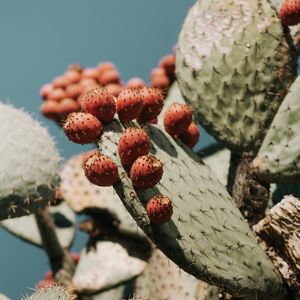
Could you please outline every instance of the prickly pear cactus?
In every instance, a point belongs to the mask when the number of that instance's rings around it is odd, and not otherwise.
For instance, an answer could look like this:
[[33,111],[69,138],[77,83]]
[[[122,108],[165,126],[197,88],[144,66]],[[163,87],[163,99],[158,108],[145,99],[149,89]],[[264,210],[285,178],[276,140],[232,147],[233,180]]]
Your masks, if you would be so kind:
[[97,208],[106,209],[117,217],[120,222],[119,228],[133,233],[142,234],[142,231],[138,229],[136,224],[131,216],[127,211],[112,187],[100,187],[93,184],[87,179],[82,168],[83,160],[87,153],[87,152],[79,154],[72,157],[66,162],[62,169],[61,176],[61,192],[65,200],[75,212],[81,212],[89,208]]
[[51,286],[40,289],[39,289],[29,297],[25,298],[22,299],[24,300],[74,300],[75,298],[67,289],[60,286]]
[[32,119],[30,115],[7,104],[0,103],[0,133],[1,137],[0,158],[0,220],[26,215],[47,204],[50,199],[54,198],[55,188],[59,182],[59,155],[56,149],[53,141],[46,130],[36,121]]
[[178,266],[171,261],[159,250],[155,250],[152,255],[148,263],[146,270],[137,278],[135,290],[137,295],[151,298],[153,300],[170,300],[174,299],[197,300],[218,300],[218,288],[214,287],[208,287],[201,281],[180,269]]
[[[76,218],[75,214],[66,203],[63,202],[57,206],[49,207],[49,210],[53,218],[55,226],[55,231],[57,235],[59,241],[63,248],[69,248],[74,238],[75,234],[75,228]],[[11,219],[4,220],[0,222],[0,226],[23,240],[32,244],[42,247],[42,240],[34,215],[29,215]]]
[[253,162],[253,166],[258,176],[269,182],[291,182],[300,183],[300,134],[299,130],[300,124],[300,104],[299,100],[300,90],[300,77],[299,75],[289,90],[290,91],[284,100],[277,113],[265,138],[256,158]]
[[257,0],[249,1],[245,0],[223,1],[215,0],[199,1],[192,7],[186,19],[180,34],[176,55],[176,73],[182,94],[194,110],[204,128],[233,151],[240,152],[256,153],[260,146],[278,108],[295,76],[296,65],[293,53],[289,44],[290,38],[282,26],[276,12],[267,0]]
[[[163,252],[185,271],[206,282],[224,288],[233,294],[250,299],[261,299],[271,296],[275,299],[284,299],[284,293],[281,278],[263,251],[258,245],[250,229],[225,189],[208,167],[207,168],[193,152],[174,140],[157,127],[149,126],[148,133],[152,143],[151,153],[157,156],[162,162],[164,166],[164,173],[160,183],[153,188],[145,190],[134,190],[130,179],[120,162],[117,148],[119,136],[123,129],[119,122],[115,121],[107,127],[99,143],[100,150],[105,154],[110,155],[118,164],[121,181],[114,186],[119,196],[128,210],[142,229]],[[147,216],[145,208],[148,200],[153,196],[159,194],[165,195],[171,198],[174,206],[174,212],[171,220],[165,224],[160,226],[152,224]]]
[[85,293],[94,293],[104,289],[107,289],[119,284],[127,281],[137,276],[145,269],[146,265],[144,261],[134,257],[129,256],[125,249],[119,244],[108,241],[99,241],[96,245],[96,249],[84,250],[81,254],[80,258],[73,280],[73,284],[78,292]]

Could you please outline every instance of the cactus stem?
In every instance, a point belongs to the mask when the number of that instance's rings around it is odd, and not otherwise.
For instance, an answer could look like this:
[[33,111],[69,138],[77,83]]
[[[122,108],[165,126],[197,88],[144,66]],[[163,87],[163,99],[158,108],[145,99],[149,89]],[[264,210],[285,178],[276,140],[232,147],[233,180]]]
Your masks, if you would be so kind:
[[75,266],[71,256],[67,250],[62,248],[58,240],[55,230],[54,220],[46,207],[37,211],[35,214],[36,221],[42,240],[43,245],[48,256],[53,273],[58,284],[70,286],[71,280],[75,270]]

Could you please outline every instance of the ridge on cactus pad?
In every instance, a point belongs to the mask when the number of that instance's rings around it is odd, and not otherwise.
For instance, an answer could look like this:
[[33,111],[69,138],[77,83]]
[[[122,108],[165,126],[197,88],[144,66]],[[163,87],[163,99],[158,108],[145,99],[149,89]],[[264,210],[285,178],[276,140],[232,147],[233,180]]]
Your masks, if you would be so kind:
[[182,94],[198,116],[202,126],[217,139],[235,152],[246,152],[255,154],[258,150],[277,110],[296,74],[296,64],[293,49],[290,44],[291,39],[288,32],[284,30],[276,13],[267,0],[202,1],[198,0],[196,4],[192,7],[184,23],[179,39],[176,55],[176,73]]
[[291,182],[300,183],[300,103],[299,99],[300,91],[300,76],[298,76],[280,107],[265,138],[257,156],[253,162],[253,166],[258,175],[268,182]]
[[30,115],[9,105],[0,102],[0,133],[1,137],[0,158],[0,220],[13,217],[18,217],[29,214],[46,205],[55,195],[55,189],[59,182],[60,157],[53,141],[46,129],[41,126],[38,122],[32,119]]
[[[104,133],[99,143],[100,151],[113,158],[118,165],[121,182],[116,183],[114,187],[122,201],[137,223],[158,247],[179,266],[187,272],[202,280],[226,289],[234,295],[238,295],[247,299],[262,299],[270,295],[275,299],[284,299],[285,294],[281,277],[263,251],[258,245],[250,229],[224,187],[217,179],[210,169],[203,164],[199,157],[181,143],[177,143],[168,135],[155,126],[149,125],[148,132],[152,145],[150,153],[159,158],[164,166],[164,171],[161,181],[153,188],[145,190],[134,190],[131,181],[121,163],[118,154],[118,140],[123,130],[122,126],[118,121],[114,121],[109,127],[105,128]],[[170,221],[162,225],[152,224],[147,216],[146,209],[147,202],[154,196],[159,194],[171,197],[173,204],[173,215]]]

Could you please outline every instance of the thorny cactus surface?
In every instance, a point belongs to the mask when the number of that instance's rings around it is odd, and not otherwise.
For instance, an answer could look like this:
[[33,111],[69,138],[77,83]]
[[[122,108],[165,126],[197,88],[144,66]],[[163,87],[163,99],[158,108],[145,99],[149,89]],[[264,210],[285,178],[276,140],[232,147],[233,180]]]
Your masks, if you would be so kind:
[[[213,300],[230,296],[248,300],[273,299],[278,300],[299,299],[299,199],[289,196],[280,201],[287,193],[299,197],[300,165],[299,103],[300,81],[296,74],[296,56],[299,52],[298,30],[290,32],[277,15],[278,1],[273,0],[276,10],[268,0],[198,1],[191,8],[183,25],[176,50],[176,71],[174,54],[165,57],[152,72],[150,85],[164,90],[147,89],[141,79],[135,78],[123,84],[115,65],[108,63],[101,64],[96,68],[88,68],[72,65],[63,76],[58,77],[41,89],[41,95],[45,100],[41,107],[41,113],[57,122],[65,120],[64,130],[70,140],[84,144],[92,141],[100,149],[73,157],[62,170],[60,192],[66,202],[51,209],[69,217],[70,225],[64,236],[47,210],[36,210],[37,201],[26,210],[36,213],[37,226],[32,225],[33,217],[19,222],[4,221],[2,225],[24,239],[44,247],[48,254],[53,271],[49,280],[72,287],[79,299],[114,299],[124,297],[149,297],[154,300],[181,299]],[[6,209],[1,209],[1,219],[24,215],[24,204],[19,198],[47,201],[54,197],[54,189],[57,183],[58,154],[49,145],[46,152],[39,151],[47,139],[35,141],[37,152],[32,150],[32,133],[40,133],[35,125],[22,113],[2,103],[0,107],[5,113],[0,116],[6,132],[7,112],[20,116],[14,119],[21,132],[14,131],[13,143],[7,142],[9,151],[25,146],[23,153],[33,166],[46,165],[43,169],[34,169],[38,175],[33,183],[26,180],[26,173],[32,171],[25,167],[24,179],[12,188],[0,190],[0,201]],[[221,144],[201,150],[198,156],[181,141],[191,146],[183,136],[189,132],[183,122],[192,123],[191,111],[186,103],[192,107],[196,120]],[[79,228],[89,234],[89,241],[79,260],[70,263],[68,249],[74,234],[74,218],[61,205],[89,217]],[[65,289],[53,286],[39,290],[28,299],[69,299]],[[96,107],[98,95],[104,95],[112,110],[108,119]],[[21,230],[22,224],[30,224],[34,236],[28,236]],[[1,182],[11,184],[18,175],[13,172]],[[182,123],[172,131],[168,126],[179,119]],[[173,104],[175,113],[169,119],[165,117]],[[20,127],[18,123],[22,119],[31,129]],[[21,139],[26,131],[28,147]],[[194,138],[200,136],[195,124]],[[144,232],[131,225],[133,220]],[[125,131],[127,135],[122,144],[120,140]],[[135,146],[126,150],[131,141]],[[112,118],[116,110],[119,118]],[[85,93],[95,88],[90,94]]]
[[46,205],[54,197],[55,189],[59,182],[59,156],[54,144],[46,129],[41,126],[38,122],[32,119],[30,115],[7,104],[0,103],[0,133],[2,137],[0,152],[0,220],[27,215]]

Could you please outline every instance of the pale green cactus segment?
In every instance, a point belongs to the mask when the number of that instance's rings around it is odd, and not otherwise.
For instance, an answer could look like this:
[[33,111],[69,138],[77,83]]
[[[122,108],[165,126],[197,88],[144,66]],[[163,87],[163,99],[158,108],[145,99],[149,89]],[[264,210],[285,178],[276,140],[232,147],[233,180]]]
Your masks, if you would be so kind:
[[213,0],[203,1],[199,0],[191,9],[186,19],[181,32],[176,53],[176,73],[182,94],[198,116],[199,121],[205,129],[234,152],[241,152],[256,153],[260,146],[278,108],[295,76],[296,68],[295,59],[280,21],[270,3],[265,0],[241,0],[229,1]]
[[54,198],[55,189],[59,182],[59,178],[60,160],[58,152],[53,141],[46,130],[36,121],[32,119],[30,115],[7,104],[0,103],[0,134],[1,138],[0,157],[0,220],[12,217],[17,217],[30,214],[40,207],[46,205],[50,199]]
[[41,289],[37,289],[30,297],[23,298],[23,300],[75,300],[75,297],[66,288],[59,286],[50,286]]
[[253,165],[258,175],[265,180],[271,182],[277,182],[300,183],[300,130],[300,103],[299,99],[300,91],[300,77],[299,75],[291,87],[289,92],[284,100],[277,113],[265,138],[257,156],[253,162]]
[[[164,173],[160,183],[153,188],[145,190],[135,190],[125,170],[120,163],[117,147],[120,133],[124,130],[116,120],[106,130],[99,142],[100,151],[112,157],[118,165],[121,181],[114,186],[122,201],[137,223],[166,256],[187,272],[202,280],[225,289],[246,299],[262,299],[268,297],[274,297],[271,299],[284,299],[284,294],[281,277],[263,251],[258,245],[253,234],[224,187],[208,167],[203,164],[197,155],[183,145],[178,143],[155,126],[149,126],[148,131],[152,144],[151,153],[157,156],[162,162],[164,166]],[[145,207],[150,198],[158,194],[166,195],[172,199],[174,210],[171,221],[161,226],[153,225],[147,216]]]
[[[62,202],[60,205],[48,207],[52,216],[55,226],[55,231],[57,235],[58,239],[60,243],[63,248],[69,248],[73,241],[75,234],[75,228],[76,218],[75,213],[71,209],[66,203]],[[18,218],[8,219],[4,220],[0,222],[0,226],[19,238],[36,246],[43,247],[41,236],[36,222],[35,216],[33,215],[23,216]]]
[[218,300],[219,289],[208,285],[192,276],[181,269],[164,255],[162,252],[156,249],[153,253],[149,261],[146,270],[136,279],[135,293],[140,296],[151,298],[153,300],[171,300],[175,299],[196,300]]

